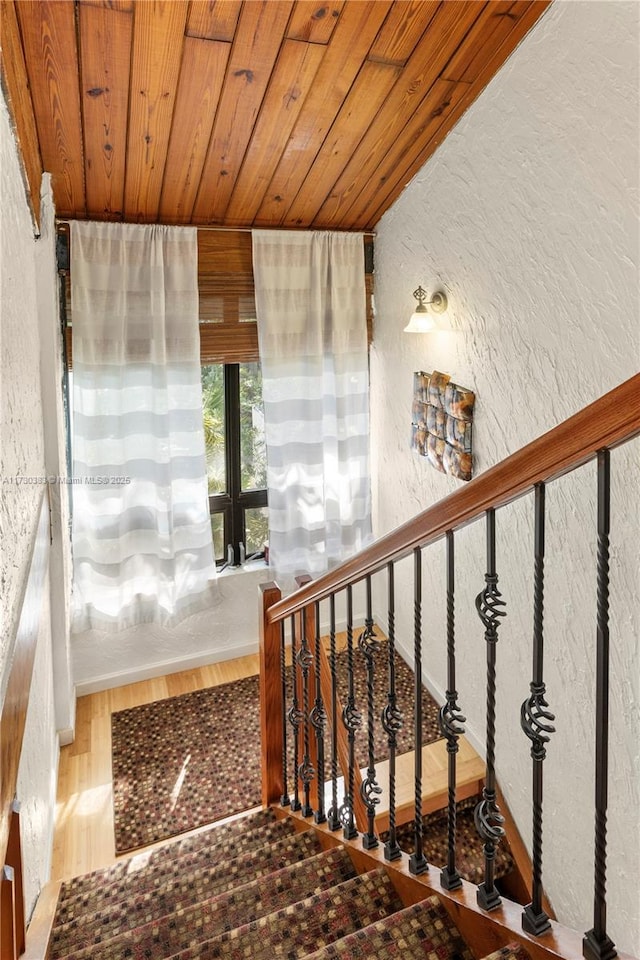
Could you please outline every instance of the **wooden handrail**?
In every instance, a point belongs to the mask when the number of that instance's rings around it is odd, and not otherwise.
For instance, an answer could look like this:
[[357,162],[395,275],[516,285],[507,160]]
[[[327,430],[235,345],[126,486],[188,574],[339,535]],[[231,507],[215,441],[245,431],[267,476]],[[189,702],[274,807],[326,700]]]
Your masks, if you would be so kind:
[[527,493],[538,483],[555,479],[593,459],[599,449],[616,447],[640,434],[640,373],[636,375],[473,480],[340,565],[266,610],[267,622],[274,623],[297,612],[309,604],[319,601],[376,572],[389,562],[402,558],[419,546],[425,546],[443,537],[448,530],[458,529],[474,520],[491,507],[500,507]]

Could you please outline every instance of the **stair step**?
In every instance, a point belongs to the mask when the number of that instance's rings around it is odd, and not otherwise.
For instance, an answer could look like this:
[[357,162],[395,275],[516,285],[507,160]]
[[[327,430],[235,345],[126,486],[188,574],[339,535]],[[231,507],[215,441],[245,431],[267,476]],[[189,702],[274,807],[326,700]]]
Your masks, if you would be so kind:
[[486,956],[483,960],[531,960],[530,956],[524,948],[519,943],[512,943]]
[[[474,819],[474,810],[480,798],[476,795],[457,804],[456,827],[456,864],[459,874],[471,883],[478,884],[484,880],[484,862],[483,843],[476,830]],[[448,851],[448,839],[447,810],[442,810],[423,817],[423,851],[428,862],[437,867],[444,867],[447,861]],[[505,838],[497,847],[494,865],[495,879],[499,879],[509,873],[514,867],[514,860]],[[398,844],[405,853],[413,854],[415,842],[414,835],[415,826],[413,820],[397,827],[396,836]],[[379,836],[383,844],[388,838],[388,833],[384,832]]]
[[213,824],[208,829],[166,843],[161,847],[137,853],[105,868],[98,869],[62,882],[59,898],[59,902],[93,891],[96,887],[118,882],[129,873],[136,871],[144,866],[177,858],[205,847],[209,849],[230,842],[234,838],[249,834],[275,822],[275,815],[272,808],[266,808],[238,819],[221,824]]
[[193,946],[171,956],[170,960],[214,960],[240,957],[255,960],[272,960],[277,957],[293,960],[301,958],[333,941],[387,917],[402,909],[402,904],[384,868],[377,868],[338,885],[314,895],[208,941]]
[[92,898],[87,897],[86,913],[79,913],[66,922],[59,923],[56,916],[48,956],[49,960],[56,960],[71,952],[102,942],[126,930],[130,930],[243,885],[249,876],[254,879],[322,852],[313,830],[300,833],[292,833],[256,849],[248,850],[231,860],[221,860],[191,873],[183,871],[183,858],[173,861],[175,872],[166,876],[163,885],[139,893],[134,884],[128,886],[124,897],[114,902],[106,902],[98,911],[92,908]]
[[349,855],[343,847],[338,847],[251,881],[233,890],[184,909],[180,909],[140,927],[120,933],[112,938],[66,955],[71,960],[129,960],[133,957],[167,957],[189,947],[281,909],[291,902],[299,901],[355,877],[356,873]]
[[147,863],[140,861],[130,864],[127,872],[111,882],[98,879],[99,885],[92,888],[86,887],[83,892],[65,897],[63,888],[56,915],[56,923],[65,923],[88,911],[95,912],[128,898],[133,888],[139,894],[159,888],[170,878],[176,874],[178,863],[182,873],[195,872],[219,862],[235,858],[243,853],[291,835],[296,828],[286,820],[274,821],[249,832],[233,835],[210,846],[201,844],[192,849],[184,849],[181,856],[155,859]]
[[347,960],[424,960],[473,960],[473,956],[444,908],[436,896],[432,896],[348,935],[307,955],[303,960],[330,960],[335,957]]

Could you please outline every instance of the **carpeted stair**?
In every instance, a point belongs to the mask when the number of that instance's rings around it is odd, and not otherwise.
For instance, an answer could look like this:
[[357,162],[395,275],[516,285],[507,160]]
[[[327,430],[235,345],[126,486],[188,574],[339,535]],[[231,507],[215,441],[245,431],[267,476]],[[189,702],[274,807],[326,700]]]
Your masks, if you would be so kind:
[[483,960],[530,960],[530,956],[520,944],[512,943],[498,950],[483,958]]
[[[459,874],[471,883],[478,884],[484,880],[484,863],[483,842],[477,832],[474,821],[474,810],[481,798],[476,796],[458,803],[456,815],[456,864]],[[428,814],[423,819],[423,850],[428,863],[438,867],[443,867],[447,864],[448,846],[448,828],[447,809]],[[497,847],[494,868],[495,879],[499,880],[509,874],[514,868],[514,859],[505,836]],[[397,843],[403,851],[411,855],[415,847],[415,822],[411,821],[397,827],[396,834]],[[388,840],[388,832],[384,831],[380,837],[382,843]]]
[[[437,896],[405,908],[383,866],[358,874],[346,848],[339,846],[324,851],[314,830],[296,831],[293,819],[278,820],[270,809],[221,825],[62,884],[46,960],[246,960],[327,960],[332,957],[387,960],[433,958],[440,960],[474,960]],[[491,960],[523,960],[523,954],[516,952],[498,952]]]

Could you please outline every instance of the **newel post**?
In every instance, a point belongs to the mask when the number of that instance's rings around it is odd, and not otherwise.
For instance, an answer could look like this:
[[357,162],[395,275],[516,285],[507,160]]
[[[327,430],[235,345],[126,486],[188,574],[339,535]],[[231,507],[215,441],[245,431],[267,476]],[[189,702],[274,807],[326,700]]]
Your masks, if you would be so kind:
[[264,806],[280,802],[284,789],[282,768],[283,732],[283,704],[280,657],[281,647],[281,623],[268,623],[267,618],[267,610],[282,598],[281,591],[276,582],[270,581],[259,585],[260,597],[260,645],[259,649],[260,667],[260,713],[261,735],[262,805]]

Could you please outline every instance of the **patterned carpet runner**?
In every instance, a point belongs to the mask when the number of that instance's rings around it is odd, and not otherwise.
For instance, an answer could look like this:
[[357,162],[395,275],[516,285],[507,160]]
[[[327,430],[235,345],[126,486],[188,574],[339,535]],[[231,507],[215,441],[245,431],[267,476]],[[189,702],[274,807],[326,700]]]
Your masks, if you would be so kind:
[[[456,866],[461,877],[475,884],[481,883],[484,878],[484,865],[483,842],[477,832],[474,821],[474,810],[480,798],[476,796],[457,804],[456,823]],[[424,854],[428,862],[438,867],[443,867],[447,864],[448,846],[448,831],[447,810],[441,810],[423,817]],[[506,836],[497,847],[494,865],[494,878],[499,879],[508,874],[515,866]],[[415,822],[411,821],[398,827],[396,831],[396,839],[401,849],[411,856],[415,846]],[[384,843],[388,838],[388,832],[382,832],[379,839]]]
[[[117,712],[112,715],[112,757],[116,853],[123,853],[258,806],[261,801],[259,695],[258,676],[252,677]],[[398,736],[398,753],[413,749],[413,673],[397,654],[395,659],[398,702],[405,723]],[[437,704],[423,688],[423,744],[440,738]],[[382,706],[387,702],[387,642],[382,640],[375,678],[375,702]],[[366,679],[362,654],[355,649],[355,698],[360,710],[366,710]],[[343,704],[347,693],[346,650],[338,655],[338,690]],[[387,737],[378,723],[375,746],[376,760],[387,759]],[[357,754],[360,767],[367,764],[366,728],[357,735]]]
[[[383,866],[358,874],[344,846],[322,851],[314,831],[295,832],[293,820],[276,821],[273,811],[262,811],[169,844],[149,855],[140,854],[114,866],[65,883],[61,890],[47,960],[275,960],[331,960],[473,960],[472,955],[437,897],[430,897],[405,909]],[[493,954],[489,960],[530,960],[516,943]]]

